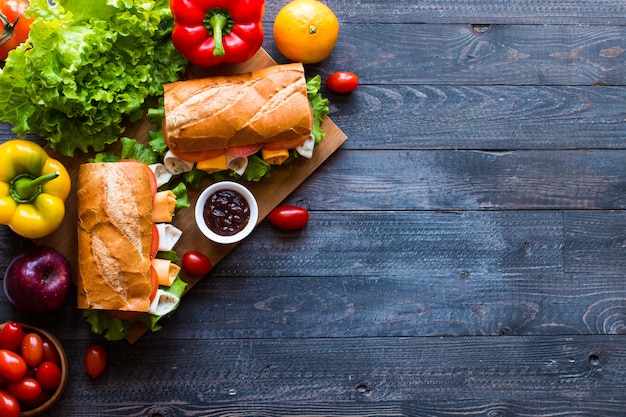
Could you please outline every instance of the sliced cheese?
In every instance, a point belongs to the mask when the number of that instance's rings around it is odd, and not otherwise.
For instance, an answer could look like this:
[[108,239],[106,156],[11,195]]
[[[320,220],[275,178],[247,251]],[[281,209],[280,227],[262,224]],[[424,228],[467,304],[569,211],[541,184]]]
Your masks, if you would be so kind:
[[179,158],[170,151],[172,150],[168,150],[164,157],[164,165],[168,172],[174,175],[176,175],[191,171],[193,168],[194,164],[193,162],[185,161]]
[[248,157],[240,157],[232,155],[227,152],[227,165],[229,169],[235,172],[239,175],[243,175],[247,167],[248,163]]
[[262,159],[266,162],[271,165],[281,165],[289,156],[289,152],[287,149],[275,150],[270,150],[262,149]]
[[156,226],[158,232],[159,238],[159,242],[158,251],[171,251],[182,235],[182,231],[169,223],[157,223]]
[[228,169],[228,163],[226,153],[225,153],[216,157],[199,162],[195,165],[197,169],[205,171],[209,173],[213,173],[221,171]]
[[155,176],[157,184],[157,188],[169,182],[173,176],[166,168],[164,164],[160,163],[150,164],[149,167],[153,172]]
[[158,316],[162,316],[167,314],[174,310],[177,306],[180,300],[177,296],[161,289],[158,289],[156,295],[149,308],[147,313]]
[[161,191],[156,193],[153,204],[152,218],[153,222],[157,223],[164,222],[171,222],[173,217],[176,206],[177,200],[175,195],[170,189],[165,191]]
[[157,258],[152,259],[152,265],[156,272],[158,277],[158,281],[159,285],[167,286],[171,286],[180,271],[181,268],[177,265],[169,260],[165,259]]

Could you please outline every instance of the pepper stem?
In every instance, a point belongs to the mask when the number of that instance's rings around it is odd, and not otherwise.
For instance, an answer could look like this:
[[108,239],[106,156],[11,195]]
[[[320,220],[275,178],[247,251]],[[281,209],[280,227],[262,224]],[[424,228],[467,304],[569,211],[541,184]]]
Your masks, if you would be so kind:
[[227,9],[217,7],[209,10],[206,15],[203,21],[209,35],[213,37],[214,41],[213,56],[224,56],[226,53],[223,43],[223,37],[229,34],[234,24],[233,18],[231,14]]
[[223,29],[225,25],[226,21],[226,17],[220,14],[215,14],[210,18],[210,23],[213,28],[214,47],[213,56],[221,56],[225,55],[225,52],[223,44]]
[[33,200],[42,192],[42,188],[45,183],[58,177],[61,173],[57,172],[53,172],[37,177],[35,177],[29,174],[22,174],[13,179],[10,184],[10,192],[13,199],[20,203],[25,203]]

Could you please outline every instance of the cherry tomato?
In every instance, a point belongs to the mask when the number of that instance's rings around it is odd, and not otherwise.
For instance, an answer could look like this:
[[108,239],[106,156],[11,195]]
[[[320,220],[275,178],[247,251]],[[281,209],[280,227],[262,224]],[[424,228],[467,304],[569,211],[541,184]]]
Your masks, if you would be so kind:
[[33,400],[26,401],[24,400],[19,402],[21,407],[22,411],[35,409],[43,404],[51,398],[53,392],[48,390],[42,389],[39,396]]
[[339,93],[348,93],[354,91],[358,87],[359,81],[358,76],[352,72],[344,71],[340,71],[332,74],[327,78],[326,83],[327,87],[332,91]]
[[4,390],[0,390],[0,416],[7,417],[18,417],[20,413],[20,405],[18,401],[15,397]]
[[203,276],[207,274],[211,271],[212,267],[211,262],[207,256],[197,251],[188,251],[183,255],[182,262],[182,267],[185,271],[191,275],[199,276]]
[[61,361],[59,353],[54,345],[46,338],[42,337],[43,352],[43,356],[42,361],[52,362],[59,366],[61,365]]
[[269,215],[268,220],[276,227],[285,230],[295,230],[303,228],[307,225],[309,218],[309,214],[307,210],[301,207],[289,205],[277,206]]
[[85,369],[90,378],[94,379],[98,377],[103,374],[106,368],[108,358],[106,349],[102,345],[96,344],[92,344],[86,349],[84,357],[84,363]]
[[24,10],[29,7],[29,2],[25,0],[10,0],[8,1],[2,1],[0,5],[0,25],[2,29],[0,36],[0,60],[6,60],[9,51],[15,48],[27,40],[30,29],[30,25],[34,19],[33,17],[26,18],[24,15]]
[[38,398],[41,394],[42,390],[41,386],[37,380],[29,376],[26,376],[16,381],[8,381],[6,385],[7,391],[20,401],[32,401]]
[[5,349],[17,352],[20,350],[21,344],[23,337],[23,327],[19,324],[15,322],[9,322],[4,325],[0,331],[0,349]]
[[23,338],[21,345],[21,355],[28,366],[35,367],[42,361],[43,357],[43,342],[41,336],[35,333],[27,333]]
[[52,390],[56,389],[59,385],[61,381],[61,371],[59,367],[55,363],[51,362],[43,362],[37,367],[36,376],[37,381],[39,382],[42,388],[48,390]]
[[26,363],[22,357],[15,352],[4,349],[0,350],[0,375],[1,375],[8,380],[18,380],[22,378],[26,373],[27,367]]

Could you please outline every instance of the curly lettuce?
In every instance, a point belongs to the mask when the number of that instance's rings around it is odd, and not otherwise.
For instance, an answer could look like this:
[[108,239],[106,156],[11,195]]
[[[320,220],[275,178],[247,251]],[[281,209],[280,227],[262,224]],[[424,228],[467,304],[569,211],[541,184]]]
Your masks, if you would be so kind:
[[138,121],[150,98],[162,95],[162,84],[176,80],[189,63],[174,48],[170,36],[173,23],[168,0],[57,0],[51,5],[48,0],[31,0],[27,13],[34,16],[28,41],[11,52],[0,74],[0,121],[11,123],[15,134],[19,136],[34,133],[47,140],[50,146],[59,153],[72,157],[76,151],[102,151],[107,144],[115,142],[124,130],[124,121]]
[[[165,316],[157,316],[145,313],[132,320],[121,320],[113,317],[104,310],[83,310],[83,316],[90,325],[92,333],[104,335],[107,340],[114,341],[121,340],[127,337],[130,333],[133,326],[137,322],[141,322],[149,330],[153,332],[159,331],[162,327],[159,322],[164,317],[169,317],[173,311]],[[184,293],[187,285],[180,277],[177,277],[173,284],[169,287],[160,287],[164,290],[173,294],[180,299]]]

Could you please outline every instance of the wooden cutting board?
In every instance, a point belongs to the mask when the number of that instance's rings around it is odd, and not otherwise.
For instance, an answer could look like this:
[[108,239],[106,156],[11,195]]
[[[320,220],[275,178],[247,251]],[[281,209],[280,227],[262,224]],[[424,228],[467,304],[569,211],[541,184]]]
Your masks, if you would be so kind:
[[[257,182],[241,182],[251,190],[259,203],[259,223],[293,191],[333,153],[340,147],[347,137],[327,116],[322,123],[322,127],[326,134],[315,150],[312,159],[300,158],[285,166],[272,167],[271,177]],[[48,148],[49,153],[64,164],[72,178],[73,189],[66,203],[66,215],[63,223],[55,233],[36,241],[37,244],[54,247],[66,256],[72,265],[74,277],[77,272],[77,229],[76,188],[79,166],[93,156],[93,154],[78,155],[70,158],[58,154]],[[178,212],[172,223],[184,233],[174,249],[180,257],[189,250],[199,251],[207,255],[214,266],[226,256],[237,244],[223,245],[213,243],[204,237],[195,224],[194,215],[194,206],[198,195],[213,181],[206,179],[199,188],[188,190],[191,207]],[[260,49],[254,57],[244,63],[236,65],[226,65],[210,69],[195,67],[190,68],[187,75],[190,79],[216,75],[225,75],[243,73],[277,64],[264,50]],[[144,143],[148,142],[148,131],[156,128],[145,118],[125,129],[124,136],[132,138]],[[188,283],[187,292],[203,277],[191,276],[181,271],[181,278]],[[137,328],[126,338],[133,344],[147,329]],[[109,149],[116,150],[116,144]]]

